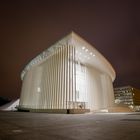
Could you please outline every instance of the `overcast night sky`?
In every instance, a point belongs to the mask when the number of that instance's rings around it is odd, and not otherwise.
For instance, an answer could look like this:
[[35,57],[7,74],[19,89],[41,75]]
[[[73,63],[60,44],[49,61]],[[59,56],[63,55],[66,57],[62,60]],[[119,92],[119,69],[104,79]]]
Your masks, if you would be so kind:
[[125,0],[127,1],[119,0],[64,0],[66,1],[58,0],[48,0],[40,1],[42,0],[34,1],[28,0],[14,1],[4,2],[0,4],[0,32],[1,36],[0,53],[0,96],[11,98],[17,98],[20,96],[21,84],[20,74],[25,65],[33,58],[45,49],[66,35],[73,30],[91,44],[94,45],[97,50],[103,54],[112,65],[116,72],[117,76],[113,86],[120,86],[131,85],[137,88],[140,88],[140,2],[135,0]]

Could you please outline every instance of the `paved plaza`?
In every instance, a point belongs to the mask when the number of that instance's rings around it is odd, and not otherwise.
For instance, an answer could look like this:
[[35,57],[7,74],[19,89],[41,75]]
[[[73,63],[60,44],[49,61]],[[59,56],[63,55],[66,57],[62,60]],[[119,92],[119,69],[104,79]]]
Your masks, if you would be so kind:
[[139,140],[140,138],[140,113],[101,113],[79,114],[54,114],[40,113],[18,112],[0,112],[0,140],[135,140]]

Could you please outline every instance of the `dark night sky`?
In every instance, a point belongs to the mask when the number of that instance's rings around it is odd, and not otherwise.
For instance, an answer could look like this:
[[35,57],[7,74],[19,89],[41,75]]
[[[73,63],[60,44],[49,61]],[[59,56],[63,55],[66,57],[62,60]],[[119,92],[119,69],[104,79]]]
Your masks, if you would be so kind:
[[40,1],[42,0],[34,1],[27,0],[15,1],[10,2],[1,2],[0,7],[0,32],[1,36],[0,53],[0,96],[3,96],[11,98],[16,98],[20,96],[21,85],[20,74],[25,65],[33,58],[38,54],[61,38],[68,34],[72,30],[81,36],[91,44],[95,45],[96,49],[100,51],[110,62],[116,71],[117,77],[114,83],[114,86],[118,86],[131,85],[135,87],[140,88],[140,18],[140,5],[139,1],[131,0],[125,0],[127,1],[119,0],[69,0],[71,1],[66,0],[64,1],[60,0]]

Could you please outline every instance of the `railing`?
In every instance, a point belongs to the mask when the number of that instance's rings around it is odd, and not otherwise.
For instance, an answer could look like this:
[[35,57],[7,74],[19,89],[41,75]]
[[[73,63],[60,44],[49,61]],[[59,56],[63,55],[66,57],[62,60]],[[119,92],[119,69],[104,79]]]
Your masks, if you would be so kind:
[[88,103],[86,102],[82,102],[78,101],[74,102],[72,101],[68,101],[67,104],[67,108],[72,109],[87,109],[88,107]]

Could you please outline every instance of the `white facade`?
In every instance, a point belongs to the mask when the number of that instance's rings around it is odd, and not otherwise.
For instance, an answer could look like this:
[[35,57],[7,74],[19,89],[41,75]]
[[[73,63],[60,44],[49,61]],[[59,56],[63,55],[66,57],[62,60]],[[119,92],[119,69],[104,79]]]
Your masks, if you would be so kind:
[[87,109],[94,110],[105,109],[114,105],[114,98],[113,87],[112,83],[115,78],[115,71],[107,60],[92,46],[76,34],[72,32],[72,33],[68,35],[43,52],[31,61],[25,68],[22,72],[21,77],[23,81],[19,108],[40,109]]

